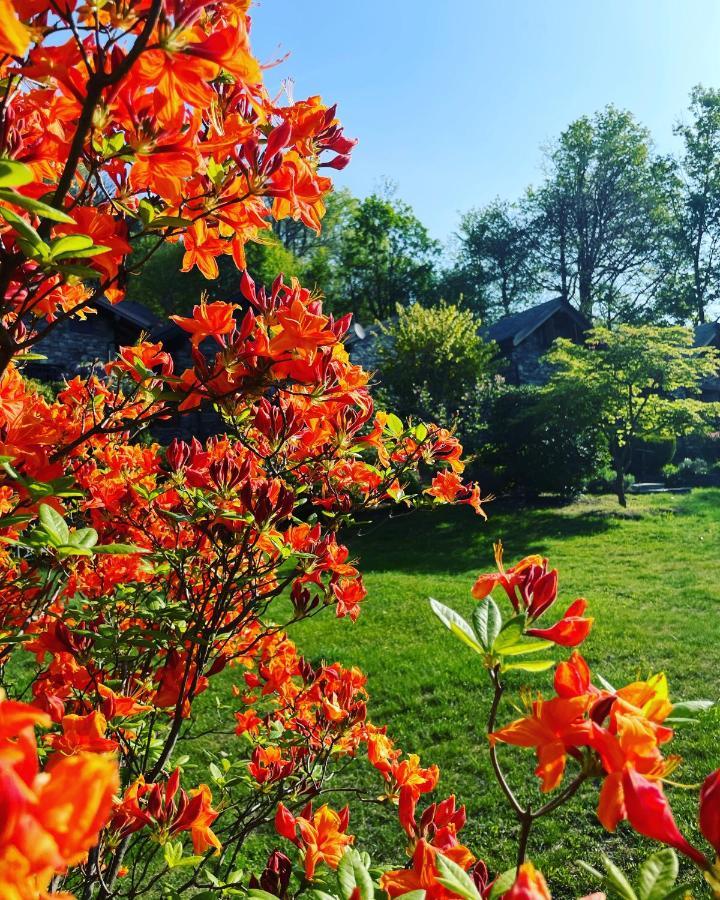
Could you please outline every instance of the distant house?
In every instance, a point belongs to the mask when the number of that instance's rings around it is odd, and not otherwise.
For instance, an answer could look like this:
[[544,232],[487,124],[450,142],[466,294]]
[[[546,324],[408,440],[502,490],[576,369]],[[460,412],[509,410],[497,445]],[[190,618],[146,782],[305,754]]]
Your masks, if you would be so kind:
[[565,338],[577,343],[583,343],[585,332],[593,326],[590,320],[568,303],[558,297],[519,312],[504,317],[483,330],[483,336],[488,340],[495,341],[506,362],[503,374],[509,383],[537,385],[544,384],[547,379],[548,371],[541,358],[551,347],[556,338]]
[[125,300],[114,305],[102,298],[94,304],[96,312],[88,315],[85,319],[71,318],[56,325],[44,340],[39,342],[34,349],[47,358],[29,364],[26,368],[27,374],[40,380],[50,382],[72,377],[98,362],[105,363],[113,357],[120,347],[136,343],[142,333],[149,333],[160,325],[160,319],[148,308],[137,302]]
[[[158,316],[145,305],[128,299],[112,305],[103,298],[93,304],[96,311],[84,319],[72,318],[60,323],[33,348],[46,358],[27,364],[24,370],[28,376],[44,382],[59,382],[90,371],[94,365],[109,362],[121,347],[135,345],[142,337],[155,342],[159,341],[172,356],[176,373],[193,366],[186,333],[174,323]],[[211,410],[194,410],[156,424],[152,428],[153,436],[165,443],[177,436],[186,439],[196,436],[202,440],[223,430],[219,415]]]
[[[720,351],[720,322],[703,323],[695,327],[694,336],[694,346],[699,347],[712,347]],[[705,378],[702,383],[701,399],[707,402],[720,402],[720,371],[716,376]]]

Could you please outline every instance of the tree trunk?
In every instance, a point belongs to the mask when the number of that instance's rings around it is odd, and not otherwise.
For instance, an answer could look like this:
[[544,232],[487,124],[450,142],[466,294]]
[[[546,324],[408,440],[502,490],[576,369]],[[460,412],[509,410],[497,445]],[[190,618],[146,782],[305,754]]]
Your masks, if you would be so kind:
[[627,507],[627,503],[624,484],[624,480],[625,470],[624,466],[621,462],[617,461],[615,462],[616,482],[616,492],[619,503],[622,507]]

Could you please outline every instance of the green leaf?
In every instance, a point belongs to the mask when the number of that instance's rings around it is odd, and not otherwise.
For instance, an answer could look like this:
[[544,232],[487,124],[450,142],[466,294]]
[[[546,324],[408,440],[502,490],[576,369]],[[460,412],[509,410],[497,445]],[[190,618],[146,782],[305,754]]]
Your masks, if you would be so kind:
[[499,633],[493,645],[493,651],[502,654],[506,647],[512,647],[520,642],[523,634],[527,618],[523,615],[518,615],[507,621]]
[[347,849],[339,862],[337,872],[338,882],[343,900],[349,900],[357,887],[361,900],[373,900],[374,890],[372,879],[358,851],[354,849]]
[[51,255],[53,259],[60,259],[64,257],[73,257],[79,252],[93,247],[93,241],[89,236],[82,234],[73,234],[60,237],[52,241],[51,246]]
[[436,864],[439,874],[437,880],[450,891],[468,900],[480,900],[480,895],[471,877],[456,863],[440,853],[436,853]]
[[667,721],[672,721],[681,718],[682,720],[695,719],[700,713],[709,709],[715,705],[715,701],[703,699],[691,701],[679,701],[673,704],[672,709]]
[[69,529],[63,517],[52,507],[47,504],[40,504],[38,512],[40,523],[43,529],[55,545],[65,545],[69,543]]
[[109,246],[103,245],[94,245],[88,248],[71,252],[63,253],[59,255],[54,255],[53,259],[77,259],[93,257],[106,252],[111,249]]
[[554,665],[554,660],[531,660],[503,665],[503,671],[514,670],[520,670],[530,672],[537,672],[546,671]]
[[125,555],[135,553],[147,553],[151,551],[131,544],[117,543],[94,546],[94,553],[120,554]]
[[426,894],[426,890],[414,890],[405,893],[396,897],[396,900],[424,900]]
[[58,222],[70,224],[75,224],[75,221],[66,213],[42,201],[21,194],[13,190],[4,188],[0,188],[0,199],[7,201],[26,210],[39,217]]
[[169,868],[173,868],[179,864],[183,854],[182,841],[169,841],[164,844],[163,853],[165,861]]
[[494,600],[489,596],[478,603],[472,613],[472,624],[475,634],[485,650],[490,651],[502,627],[502,615]]
[[602,675],[595,673],[594,676],[600,683],[602,687],[612,693],[616,693],[615,689]]
[[76,547],[83,547],[89,549],[93,548],[96,544],[98,540],[98,534],[95,529],[87,527],[87,528],[78,529],[70,535],[70,543]]
[[55,545],[57,553],[60,557],[75,556],[84,556],[88,557],[92,556],[92,550],[85,547],[69,544]]
[[643,863],[639,871],[638,894],[641,900],[663,900],[667,894],[673,887],[678,877],[679,865],[676,853],[670,848],[665,848],[650,855]]
[[420,443],[424,442],[427,437],[428,433],[427,427],[424,423],[420,423],[414,428],[414,433],[416,440]]
[[403,423],[397,415],[390,413],[387,417],[386,424],[386,428],[393,436],[398,437],[403,434],[404,428]]
[[599,871],[586,862],[582,860],[577,860],[576,863],[580,867],[587,872],[594,878],[601,882],[605,881],[605,876]]
[[512,887],[516,880],[517,868],[513,867],[498,875],[493,884],[488,900],[497,900]]
[[617,894],[624,900],[638,900],[637,896],[625,875],[604,853],[602,859],[607,872],[607,880]]
[[31,169],[26,165],[21,162],[4,158],[0,158],[0,186],[4,188],[9,187],[18,187],[29,183],[33,181],[33,174]]
[[526,641],[521,641],[508,647],[504,647],[501,651],[503,655],[517,656],[530,654],[543,651],[553,646],[553,642],[542,640],[530,640]]
[[279,900],[276,896],[262,889],[258,888],[249,888],[247,895],[252,900]]
[[430,597],[430,605],[433,612],[448,629],[477,653],[481,654],[485,653],[482,647],[477,641],[473,631],[468,623],[458,614],[438,601]]
[[49,247],[41,238],[37,231],[24,219],[15,212],[4,207],[0,206],[0,214],[13,228],[18,234],[23,239],[33,248],[38,248],[42,247],[49,251]]
[[149,226],[153,229],[160,228],[183,228],[192,224],[192,220],[176,216],[166,216],[160,215],[152,220]]

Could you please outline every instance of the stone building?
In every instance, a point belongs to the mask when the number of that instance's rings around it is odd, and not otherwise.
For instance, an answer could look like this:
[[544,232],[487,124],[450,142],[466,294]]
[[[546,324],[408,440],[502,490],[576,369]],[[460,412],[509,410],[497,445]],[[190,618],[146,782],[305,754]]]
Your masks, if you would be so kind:
[[[186,333],[172,322],[158,316],[145,305],[126,299],[114,305],[102,299],[94,304],[96,311],[83,320],[76,318],[63,321],[50,331],[47,337],[33,348],[46,359],[30,362],[23,368],[27,375],[43,382],[56,383],[90,371],[96,365],[106,363],[115,356],[120,347],[133,345],[143,338],[153,341],[160,341],[173,358],[175,371],[179,373],[193,365]],[[154,437],[165,444],[177,436],[187,440],[195,436],[202,440],[223,430],[220,418],[213,410],[193,410],[153,425],[152,432]]]
[[[694,336],[694,345],[697,347],[713,347],[720,352],[720,322],[715,322],[703,323],[695,327]],[[702,388],[701,399],[707,402],[720,402],[720,371],[716,376],[705,378],[702,383]]]
[[557,338],[565,338],[577,343],[583,342],[585,332],[592,327],[589,319],[561,298],[554,298],[519,312],[504,317],[483,330],[483,336],[488,340],[495,341],[505,362],[502,373],[510,384],[542,385],[546,382],[548,375],[547,366],[540,360]]

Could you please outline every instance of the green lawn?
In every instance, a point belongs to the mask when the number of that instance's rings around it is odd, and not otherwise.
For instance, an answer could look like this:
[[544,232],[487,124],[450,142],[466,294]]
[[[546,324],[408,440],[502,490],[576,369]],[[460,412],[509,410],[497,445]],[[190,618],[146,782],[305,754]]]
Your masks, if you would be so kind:
[[[665,495],[630,499],[629,509],[623,512],[612,498],[590,498],[566,506],[510,507],[497,503],[488,507],[489,521],[484,523],[466,508],[400,515],[389,521],[366,526],[350,538],[351,549],[360,559],[369,595],[357,624],[335,620],[329,613],[293,628],[291,634],[308,658],[359,665],[369,676],[370,718],[386,724],[400,746],[441,767],[440,797],[455,792],[469,808],[465,842],[493,868],[505,868],[513,862],[515,828],[491,775],[483,730],[490,695],[476,656],[444,630],[430,612],[426,598],[432,596],[468,615],[473,606],[469,590],[477,573],[494,569],[492,543],[502,537],[508,563],[533,551],[546,555],[560,571],[559,613],[576,596],[586,596],[597,623],[583,650],[593,669],[618,685],[663,669],[668,675],[673,699],[720,698],[718,613],[720,609],[720,490],[698,490],[687,496]],[[594,860],[601,848],[623,866],[631,866],[650,845],[632,836],[624,825],[616,837],[604,833],[594,815],[597,785],[588,785],[571,805],[538,824],[529,845],[532,858],[543,868],[556,897],[578,897],[596,887],[573,863],[578,859]],[[720,714],[711,710],[698,725],[679,732],[672,746],[685,760],[675,779],[691,785],[720,763]],[[401,860],[403,843],[391,811],[367,804],[353,814],[352,825],[377,862]],[[682,828],[693,838],[696,794],[672,788],[671,798]],[[515,783],[535,792],[532,752],[503,750],[505,760],[518,759]],[[549,687],[552,676],[515,673],[508,680],[511,689]],[[377,782],[357,766],[357,777],[377,791]],[[700,880],[693,874],[692,881],[701,894]]]

